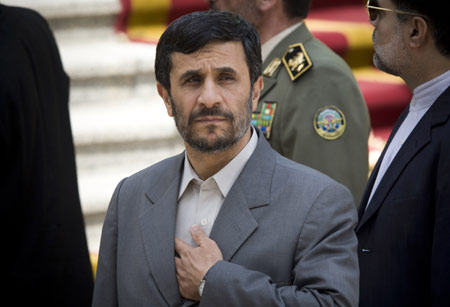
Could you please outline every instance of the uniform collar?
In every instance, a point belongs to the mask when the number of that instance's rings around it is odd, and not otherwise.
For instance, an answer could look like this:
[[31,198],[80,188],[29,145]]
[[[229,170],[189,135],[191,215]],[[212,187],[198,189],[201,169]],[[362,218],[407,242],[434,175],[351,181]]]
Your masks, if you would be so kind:
[[267,58],[271,51],[286,37],[296,29],[301,26],[303,23],[302,21],[300,22],[295,24],[285,29],[264,43],[261,47],[262,57],[262,61],[264,62]]

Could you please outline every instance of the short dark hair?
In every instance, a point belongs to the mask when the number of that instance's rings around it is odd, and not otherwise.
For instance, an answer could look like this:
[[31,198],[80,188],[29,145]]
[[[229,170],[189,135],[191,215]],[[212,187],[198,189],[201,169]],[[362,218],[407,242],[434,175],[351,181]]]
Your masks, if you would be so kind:
[[429,23],[431,29],[431,33],[436,46],[441,53],[446,56],[450,56],[450,19],[448,18],[447,11],[440,4],[442,3],[435,0],[391,0],[394,5],[397,9],[413,13],[416,13],[425,17]]
[[283,5],[284,11],[290,19],[291,18],[299,17],[303,19],[306,18],[309,12],[310,8],[311,0],[283,0]]
[[242,43],[245,54],[250,76],[251,84],[254,84],[262,73],[262,65],[260,39],[257,30],[247,21],[243,18],[230,12],[222,12],[210,10],[210,11],[195,12],[182,16],[171,23],[163,33],[158,43],[156,51],[155,68],[156,79],[170,94],[170,74],[172,67],[171,57],[173,52],[179,52],[185,54],[190,54],[200,49],[211,42],[218,41],[218,42],[239,41]]

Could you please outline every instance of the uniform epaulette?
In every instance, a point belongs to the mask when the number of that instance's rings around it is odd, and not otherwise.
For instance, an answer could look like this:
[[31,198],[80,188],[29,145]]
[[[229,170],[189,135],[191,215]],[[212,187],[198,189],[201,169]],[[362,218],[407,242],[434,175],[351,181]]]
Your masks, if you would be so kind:
[[298,43],[288,46],[288,47],[282,58],[282,61],[292,81],[295,81],[296,79],[310,68],[312,67],[312,63],[302,43]]

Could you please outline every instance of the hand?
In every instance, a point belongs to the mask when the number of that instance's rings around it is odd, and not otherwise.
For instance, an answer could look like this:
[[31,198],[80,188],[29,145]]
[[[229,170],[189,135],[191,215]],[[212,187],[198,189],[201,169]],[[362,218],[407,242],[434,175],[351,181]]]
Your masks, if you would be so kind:
[[175,257],[175,262],[178,282],[181,295],[185,298],[198,301],[200,298],[198,291],[198,287],[202,279],[211,267],[223,258],[222,254],[216,243],[208,237],[198,225],[193,225],[191,228],[191,236],[198,247],[193,247],[178,238],[175,238],[175,249],[181,258]]

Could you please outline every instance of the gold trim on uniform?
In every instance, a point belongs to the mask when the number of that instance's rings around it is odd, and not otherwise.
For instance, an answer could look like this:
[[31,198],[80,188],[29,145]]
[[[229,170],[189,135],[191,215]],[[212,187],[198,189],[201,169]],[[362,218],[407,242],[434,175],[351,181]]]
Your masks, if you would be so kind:
[[268,77],[272,77],[273,75],[279,67],[282,62],[280,58],[276,57],[270,63],[265,69],[263,73],[264,76]]
[[344,132],[346,128],[346,120],[344,115],[341,110],[334,106],[325,106],[317,111],[313,122],[314,128],[318,135],[325,139],[330,140],[335,140],[339,138]]
[[313,65],[302,43],[298,43],[289,46],[283,56],[282,61],[292,81],[296,80],[297,78],[309,69]]

